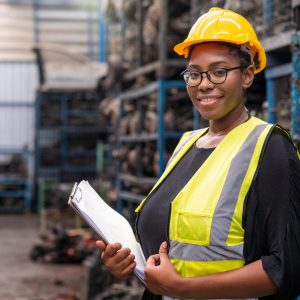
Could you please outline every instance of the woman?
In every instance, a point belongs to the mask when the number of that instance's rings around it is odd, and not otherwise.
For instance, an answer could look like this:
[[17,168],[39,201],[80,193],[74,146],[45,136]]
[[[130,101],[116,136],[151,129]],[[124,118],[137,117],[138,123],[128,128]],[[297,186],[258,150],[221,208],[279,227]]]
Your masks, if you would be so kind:
[[[145,280],[148,289],[143,299],[162,299],[160,295],[185,299],[255,299],[269,295],[268,299],[294,299],[300,291],[300,230],[299,222],[300,212],[299,195],[300,164],[296,150],[287,132],[279,127],[250,116],[244,105],[244,93],[251,85],[255,74],[263,69],[266,63],[265,53],[259,42],[251,25],[241,16],[229,10],[214,8],[197,20],[185,41],[174,48],[177,53],[189,58],[188,68],[183,73],[189,95],[195,107],[203,117],[209,120],[209,127],[184,134],[173,154],[164,173],[147,197],[138,208],[137,233],[147,260],[145,271]],[[118,278],[127,278],[135,268],[134,258],[129,249],[122,249],[120,244],[105,245],[98,241],[97,246],[103,250],[102,259],[109,270]]]

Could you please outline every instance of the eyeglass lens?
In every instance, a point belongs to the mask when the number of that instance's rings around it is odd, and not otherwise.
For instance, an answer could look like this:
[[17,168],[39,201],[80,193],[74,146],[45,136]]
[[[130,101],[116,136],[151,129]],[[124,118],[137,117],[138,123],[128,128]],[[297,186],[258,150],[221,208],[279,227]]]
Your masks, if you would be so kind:
[[187,84],[192,86],[199,85],[203,78],[204,73],[205,74],[209,81],[216,84],[224,82],[226,78],[227,74],[226,69],[213,69],[205,72],[191,72],[187,71],[184,75],[184,78]]

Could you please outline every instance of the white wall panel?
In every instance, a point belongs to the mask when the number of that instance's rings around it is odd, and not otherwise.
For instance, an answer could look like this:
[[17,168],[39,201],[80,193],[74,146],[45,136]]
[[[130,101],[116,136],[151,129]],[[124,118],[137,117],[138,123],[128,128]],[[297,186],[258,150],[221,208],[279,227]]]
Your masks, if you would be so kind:
[[19,149],[26,148],[33,149],[34,141],[34,112],[35,92],[38,86],[37,68],[34,61],[23,62],[19,63],[15,62],[0,62],[0,80],[1,84],[0,95],[0,149],[7,148]]
[[0,112],[0,149],[25,149],[27,148],[32,150],[34,143],[34,111],[32,107],[1,107]]
[[35,61],[21,62],[12,62],[0,61],[0,80],[1,84],[0,95],[0,106],[2,102],[29,102],[33,103],[35,99],[35,92],[37,88],[38,84],[38,74],[37,67]]

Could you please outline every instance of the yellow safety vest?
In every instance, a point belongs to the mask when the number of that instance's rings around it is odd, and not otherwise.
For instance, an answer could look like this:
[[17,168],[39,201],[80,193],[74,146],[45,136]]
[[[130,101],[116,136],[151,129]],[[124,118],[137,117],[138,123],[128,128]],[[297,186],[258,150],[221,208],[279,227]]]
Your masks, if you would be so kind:
[[[243,208],[245,199],[249,190],[259,164],[261,154],[268,136],[274,126],[252,116],[248,121],[238,126],[228,133],[203,164],[172,201],[169,228],[169,256],[174,266],[182,276],[189,277],[226,271],[238,268],[244,265],[243,253],[244,235],[244,230],[242,226]],[[175,150],[165,171],[144,201],[139,206],[136,211],[141,210],[144,203],[152,192],[158,187],[183,156],[207,129],[202,129],[184,134]]]

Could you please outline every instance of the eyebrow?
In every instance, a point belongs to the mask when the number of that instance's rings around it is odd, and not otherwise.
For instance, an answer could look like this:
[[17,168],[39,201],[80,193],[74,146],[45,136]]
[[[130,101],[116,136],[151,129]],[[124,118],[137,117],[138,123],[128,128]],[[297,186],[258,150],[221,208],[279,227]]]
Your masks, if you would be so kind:
[[[221,64],[225,64],[223,63],[227,64],[229,62],[223,61],[219,61],[212,63],[209,67],[209,69],[217,66]],[[193,64],[189,65],[188,63],[187,68],[191,68],[200,69],[199,65]]]

